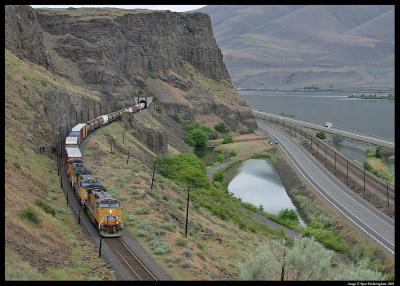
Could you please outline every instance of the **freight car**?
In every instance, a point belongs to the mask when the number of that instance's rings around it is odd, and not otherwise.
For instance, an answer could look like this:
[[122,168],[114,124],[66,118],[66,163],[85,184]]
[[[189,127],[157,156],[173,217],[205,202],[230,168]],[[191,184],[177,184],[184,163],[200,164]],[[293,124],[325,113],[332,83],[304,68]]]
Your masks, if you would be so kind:
[[100,235],[107,237],[113,237],[120,236],[123,230],[123,225],[121,215],[121,209],[120,202],[116,199],[103,187],[99,181],[94,178],[89,170],[84,165],[81,153],[79,147],[82,142],[88,135],[96,129],[116,120],[121,119],[123,112],[137,112],[143,109],[147,108],[147,102],[143,100],[136,104],[128,107],[121,110],[100,116],[85,123],[80,123],[73,127],[65,141],[65,151],[64,160],[66,167],[67,175],[76,196],[91,220],[98,228]]

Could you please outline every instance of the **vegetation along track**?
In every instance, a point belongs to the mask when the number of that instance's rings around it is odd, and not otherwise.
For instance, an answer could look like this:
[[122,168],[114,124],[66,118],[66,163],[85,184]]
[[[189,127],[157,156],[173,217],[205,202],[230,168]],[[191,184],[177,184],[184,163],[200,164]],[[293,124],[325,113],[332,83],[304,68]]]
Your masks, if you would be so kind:
[[121,238],[106,238],[102,240],[113,250],[123,266],[125,267],[127,271],[131,273],[134,277],[142,281],[157,281],[156,277],[151,273],[149,269],[147,269],[145,265],[140,262],[140,261],[123,241]]

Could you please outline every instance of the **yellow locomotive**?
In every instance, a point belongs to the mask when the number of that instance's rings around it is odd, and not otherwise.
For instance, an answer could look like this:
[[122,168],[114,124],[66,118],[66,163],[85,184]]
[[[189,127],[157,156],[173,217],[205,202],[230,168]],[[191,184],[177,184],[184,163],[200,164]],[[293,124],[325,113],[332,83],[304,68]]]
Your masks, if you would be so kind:
[[98,224],[98,229],[101,236],[108,237],[113,237],[120,236],[123,230],[123,225],[121,217],[122,213],[121,208],[119,201],[115,199],[107,192],[105,188],[100,186],[95,186],[97,187],[87,188],[88,194],[86,205],[87,212],[89,216],[93,222]]

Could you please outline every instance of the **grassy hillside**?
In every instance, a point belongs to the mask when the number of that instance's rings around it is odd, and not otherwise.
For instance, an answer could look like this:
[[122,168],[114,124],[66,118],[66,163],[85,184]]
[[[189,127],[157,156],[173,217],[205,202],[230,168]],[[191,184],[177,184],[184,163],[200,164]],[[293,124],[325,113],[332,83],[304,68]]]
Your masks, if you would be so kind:
[[[89,239],[81,233],[80,228],[66,203],[59,182],[54,155],[49,151],[53,141],[52,128],[49,122],[46,107],[48,103],[45,95],[61,91],[71,95],[71,101],[77,96],[88,98],[96,98],[92,92],[73,85],[67,81],[51,74],[44,68],[22,61],[6,50],[5,55],[5,81],[6,89],[5,104],[6,108],[5,117],[5,223],[5,280],[34,280],[61,279],[65,280],[96,279],[115,279],[114,275],[102,259],[97,258],[97,250]],[[48,146],[48,153],[39,153],[38,146]]]

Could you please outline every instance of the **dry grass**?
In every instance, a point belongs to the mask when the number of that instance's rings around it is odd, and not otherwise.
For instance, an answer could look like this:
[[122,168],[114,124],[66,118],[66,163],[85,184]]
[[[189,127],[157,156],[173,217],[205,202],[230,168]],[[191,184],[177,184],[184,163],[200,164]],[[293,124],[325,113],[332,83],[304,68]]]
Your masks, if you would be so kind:
[[[192,280],[207,279],[236,279],[236,270],[235,265],[238,261],[246,259],[251,252],[263,241],[271,238],[241,230],[232,223],[224,221],[214,216],[207,210],[191,205],[189,217],[189,232],[188,239],[184,238],[184,226],[186,193],[180,190],[175,184],[156,174],[154,190],[150,192],[151,176],[151,170],[146,167],[134,158],[130,159],[128,168],[126,165],[126,156],[116,152],[103,154],[102,150],[107,150],[103,136],[114,133],[120,128],[119,123],[112,123],[91,135],[84,153],[85,162],[95,175],[101,179],[102,184],[118,198],[125,198],[122,202],[124,221],[128,231],[137,238],[152,257],[175,279],[187,279]],[[149,243],[153,239],[157,239],[171,246],[171,253],[160,255],[155,254]],[[176,239],[185,239],[186,246],[180,246],[176,244]],[[133,142],[133,138],[128,133],[126,140]],[[129,182],[124,182],[127,177],[131,178]],[[100,160],[97,152],[102,152]],[[209,233],[205,237],[202,232]],[[166,258],[173,255],[175,258]],[[218,237],[223,238],[219,242]],[[184,256],[190,254],[190,257]],[[255,143],[259,141],[251,141]]]
[[[5,101],[6,105],[5,172],[5,201],[6,279],[87,279],[97,271],[102,279],[115,279],[114,275],[96,255],[97,251],[90,240],[81,234],[80,228],[66,204],[63,193],[60,187],[56,169],[55,159],[48,154],[37,153],[31,148],[49,142],[50,125],[40,108],[44,108],[39,103],[44,93],[53,88],[62,88],[66,81],[52,75],[44,69],[33,64],[21,61],[6,50],[6,92]],[[54,216],[37,205],[34,201],[43,201],[56,211]],[[27,219],[20,215],[24,211],[31,214]],[[83,92],[80,88],[71,87],[74,91]],[[70,239],[69,235],[74,235],[75,239]]]

